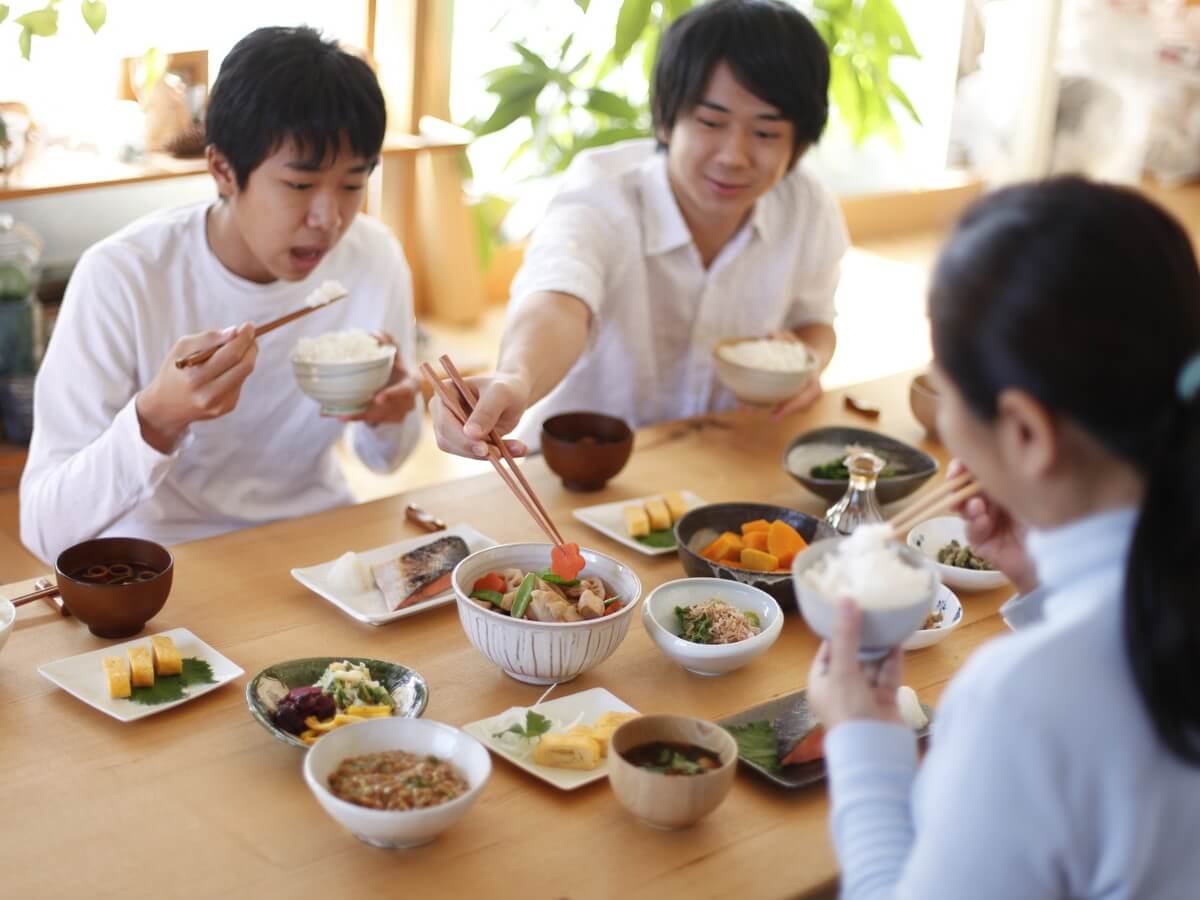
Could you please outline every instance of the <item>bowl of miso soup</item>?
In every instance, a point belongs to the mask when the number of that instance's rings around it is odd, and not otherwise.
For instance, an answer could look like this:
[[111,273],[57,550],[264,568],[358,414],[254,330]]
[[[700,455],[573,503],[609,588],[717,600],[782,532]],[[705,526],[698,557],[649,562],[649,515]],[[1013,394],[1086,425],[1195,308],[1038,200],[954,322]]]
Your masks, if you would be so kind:
[[123,638],[139,633],[164,605],[170,592],[173,575],[173,559],[169,551],[155,542],[139,538],[107,537],[82,542],[62,551],[55,564],[57,584],[67,609],[96,635],[105,638]]
[[645,715],[622,724],[612,735],[608,757],[610,783],[619,803],[645,823],[660,829],[686,828],[701,820],[721,804],[731,788],[736,770],[737,744],[727,731],[710,722],[680,715]]

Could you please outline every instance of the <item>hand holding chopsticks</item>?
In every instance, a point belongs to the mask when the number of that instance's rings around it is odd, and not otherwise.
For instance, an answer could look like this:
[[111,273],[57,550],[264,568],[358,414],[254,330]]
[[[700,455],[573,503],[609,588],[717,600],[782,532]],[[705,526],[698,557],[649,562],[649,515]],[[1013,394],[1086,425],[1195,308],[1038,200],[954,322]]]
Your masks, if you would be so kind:
[[939,486],[911,504],[891,519],[888,523],[896,536],[901,537],[922,520],[950,511],[971,497],[981,492],[982,487],[969,472],[964,471],[948,479]]
[[[499,474],[540,528],[555,545],[561,547],[564,543],[561,535],[498,432],[493,430],[488,437],[487,446],[488,459]],[[465,425],[478,400],[478,396],[472,387],[462,377],[448,356],[443,355],[439,360],[457,390],[453,392],[436,374],[428,363],[421,364],[421,370],[447,409],[461,424]],[[501,463],[507,463],[508,469]]]

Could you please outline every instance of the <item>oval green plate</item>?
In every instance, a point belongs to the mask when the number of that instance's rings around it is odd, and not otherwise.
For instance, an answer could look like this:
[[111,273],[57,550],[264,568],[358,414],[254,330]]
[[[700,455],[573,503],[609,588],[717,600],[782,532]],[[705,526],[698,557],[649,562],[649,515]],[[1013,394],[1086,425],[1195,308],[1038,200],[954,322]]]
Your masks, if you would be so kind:
[[273,694],[281,696],[293,688],[314,685],[331,662],[342,661],[367,665],[373,679],[385,686],[395,701],[394,716],[415,718],[421,715],[428,703],[428,686],[424,678],[416,671],[401,664],[374,659],[351,656],[336,656],[295,659],[275,664],[264,669],[255,675],[247,685],[245,693],[250,714],[280,742],[302,749],[308,749],[308,745],[295,736],[278,727],[272,719],[274,708]]

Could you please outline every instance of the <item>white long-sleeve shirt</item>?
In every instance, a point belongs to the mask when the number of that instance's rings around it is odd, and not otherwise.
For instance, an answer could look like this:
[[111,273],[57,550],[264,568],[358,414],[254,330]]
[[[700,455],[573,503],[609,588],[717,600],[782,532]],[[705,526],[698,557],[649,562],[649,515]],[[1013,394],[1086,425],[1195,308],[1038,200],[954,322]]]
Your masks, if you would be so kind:
[[[392,333],[409,372],[414,370],[415,333],[409,272],[399,245],[383,225],[360,214],[333,249],[304,282],[257,284],[234,275],[211,253],[205,233],[206,203],[144,217],[86,251],[73,272],[35,388],[34,431],[20,489],[21,537],[27,548],[51,563],[62,549],[91,537],[114,535],[145,537],[170,544],[342,505],[353,500],[330,451],[347,426],[319,415],[317,403],[298,389],[288,357],[298,338],[351,328]],[[143,440],[133,400],[154,377],[178,338],[192,333],[269,320],[303,306],[310,292],[328,278],[344,284],[350,296],[259,338],[257,365],[244,384],[235,410],[223,417],[191,425],[172,453],[160,454]],[[373,428],[356,422],[351,427],[352,446],[365,463],[380,472],[395,468],[416,444],[422,422],[419,407],[402,423]]]
[[1121,509],[1030,536],[1029,547],[1046,594],[1045,620],[991,642],[975,655],[947,689],[936,718],[929,752],[917,773],[914,738],[902,726],[862,721],[845,723],[829,732],[825,745],[831,785],[833,836],[842,868],[842,895],[846,898],[884,898],[1034,900],[1041,898],[1111,898],[1115,900],[1190,900],[1200,895],[1200,856],[1195,847],[1200,816],[1200,768],[1185,765],[1160,743],[1132,678],[1122,636],[1122,582],[1136,512]]
[[580,409],[603,412],[625,419],[632,427],[734,407],[736,398],[716,381],[713,347],[722,338],[759,335],[832,321],[841,260],[850,242],[835,196],[800,164],[757,201],[747,222],[706,269],[669,185],[666,152],[656,151],[654,140],[636,140],[581,153],[564,176],[564,183],[535,232],[513,284],[509,317],[519,317],[529,296],[546,291],[566,293],[584,302],[593,316],[588,348],[558,386],[525,413],[516,435],[536,447],[543,419],[556,413]]

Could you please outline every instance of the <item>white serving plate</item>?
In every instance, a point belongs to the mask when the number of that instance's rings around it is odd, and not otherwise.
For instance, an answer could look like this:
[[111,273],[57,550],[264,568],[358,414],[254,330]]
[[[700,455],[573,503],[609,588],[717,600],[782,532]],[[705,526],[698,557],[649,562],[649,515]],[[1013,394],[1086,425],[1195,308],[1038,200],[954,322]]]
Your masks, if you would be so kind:
[[[522,769],[561,790],[569,791],[605,778],[609,769],[603,761],[595,770],[579,770],[548,767],[534,763],[532,759],[532,747],[527,757],[519,756],[497,741],[487,723],[496,717],[490,717],[463,726],[463,730],[483,743],[488,749]],[[579,724],[593,724],[606,712],[639,712],[603,688],[593,688],[551,701],[540,703],[528,708],[566,724],[581,716]]]
[[193,657],[206,661],[212,669],[214,683],[189,686],[181,699],[156,705],[147,705],[128,699],[110,697],[102,660],[105,656],[124,655],[127,649],[134,646],[150,647],[149,634],[97,650],[62,659],[39,666],[38,671],[42,676],[85,703],[122,722],[134,721],[172,708],[208,693],[244,674],[244,670],[185,628],[176,628],[160,633],[172,639],[183,658]]
[[[675,552],[676,546],[658,548],[648,546],[627,535],[625,528],[623,510],[626,506],[642,503],[649,500],[662,498],[663,492],[630,499],[601,504],[575,509],[572,514],[575,518],[621,544],[651,557]],[[708,504],[705,500],[690,491],[680,491],[688,510]]]
[[[380,625],[454,602],[454,593],[452,587],[432,598],[395,611],[388,610],[380,590],[374,588],[361,594],[348,594],[337,591],[328,581],[329,573],[337,559],[312,566],[292,569],[291,574],[300,583],[339,608],[358,621],[373,625]],[[367,566],[379,564],[422,545],[449,535],[457,535],[465,541],[471,554],[498,543],[465,524],[458,524],[442,531],[431,533],[393,544],[357,553]]]
[[907,535],[907,544],[929,558],[935,566],[944,585],[966,591],[981,591],[1002,587],[1007,581],[1006,575],[999,571],[973,570],[939,563],[936,558],[939,550],[952,540],[967,544],[964,521],[956,516],[942,516],[923,521],[912,528]]

